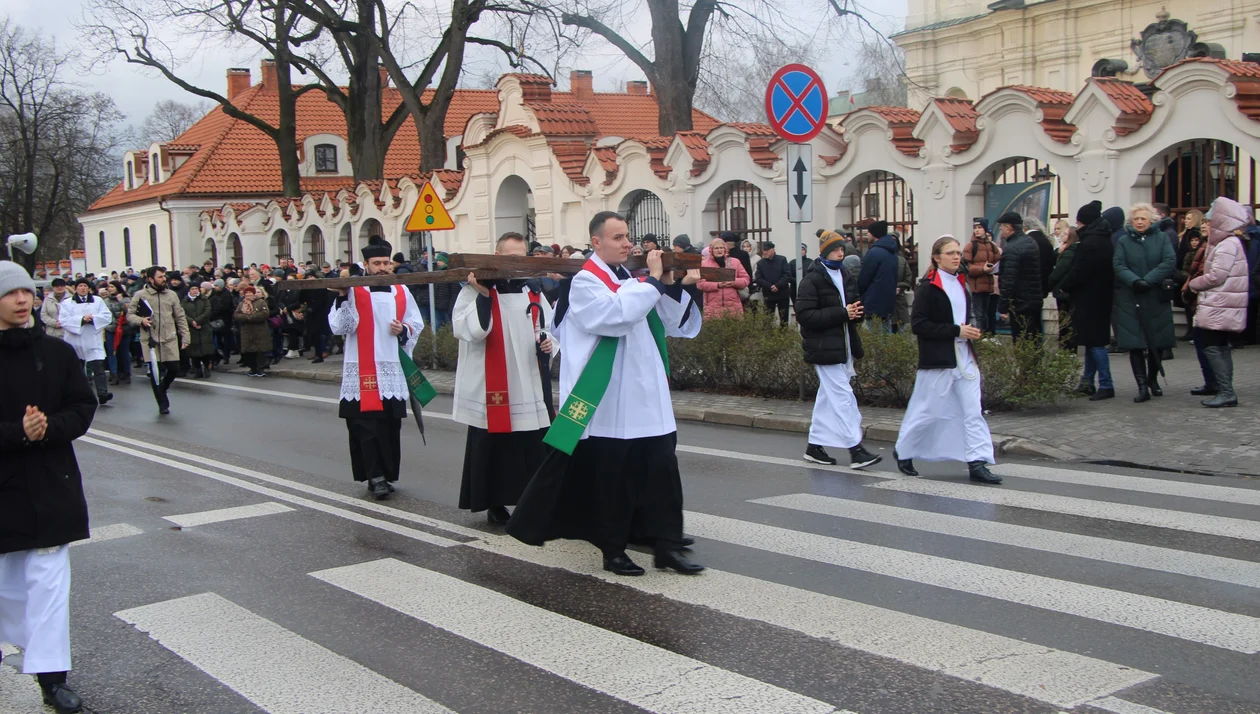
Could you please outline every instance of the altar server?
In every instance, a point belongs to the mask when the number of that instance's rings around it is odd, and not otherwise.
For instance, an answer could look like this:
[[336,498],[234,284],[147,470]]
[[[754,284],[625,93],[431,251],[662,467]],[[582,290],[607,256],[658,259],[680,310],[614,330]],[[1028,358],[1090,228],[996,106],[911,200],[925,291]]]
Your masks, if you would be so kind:
[[[21,265],[0,260],[0,641],[21,647],[23,673],[36,675],[45,702],[60,712],[78,712],[83,707],[80,698],[67,684],[67,674],[71,667],[69,600],[71,582],[69,544],[89,537],[88,510],[72,442],[87,432],[97,406],[73,347],[31,326],[35,284]],[[0,702],[14,695],[0,691]]]
[[932,250],[932,266],[916,288],[911,321],[912,331],[918,337],[919,363],[914,390],[902,422],[894,453],[901,473],[917,477],[912,459],[966,461],[972,481],[991,484],[1001,483],[1001,478],[991,473],[986,464],[995,463],[992,439],[981,407],[981,379],[972,341],[982,338],[982,331],[971,324],[971,297],[967,289],[966,275],[960,271],[962,252],[960,245],[952,236],[946,235],[936,240]]
[[666,336],[692,338],[700,332],[702,313],[682,288],[699,282],[699,270],[690,270],[681,282],[663,268],[661,251],[647,253],[649,275],[635,279],[621,264],[630,256],[632,245],[626,220],[615,212],[600,212],[590,222],[589,230],[594,251],[557,305],[556,323],[565,356],[561,361],[561,406],[545,441],[555,449],[530,482],[508,525],[508,534],[534,546],[556,537],[584,539],[602,550],[604,569],[619,575],[641,575],[645,572],[624,551],[629,542],[648,544],[654,549],[654,566],[692,575],[704,569],[685,555],[681,480],[676,454],[676,427],[669,390]]
[[[453,331],[460,344],[452,419],[468,426],[459,508],[479,512],[485,510],[490,523],[506,524],[510,516],[505,506],[514,505],[546,455],[543,439],[551,422],[548,404],[550,378],[544,380],[541,369],[557,351],[547,331],[552,319],[552,308],[546,298],[522,279],[481,283],[472,275],[457,297],[453,315]],[[498,238],[495,255],[526,257],[528,248],[525,237],[511,231]]]
[[58,321],[64,332],[63,339],[73,346],[95,388],[98,402],[103,405],[114,397],[108,390],[108,371],[105,365],[104,328],[113,322],[113,316],[105,302],[99,297],[93,294],[91,282],[84,277],[75,282],[74,293],[63,301],[58,313]]
[[[338,294],[328,318],[332,334],[345,336],[343,372],[340,394],[339,416],[345,419],[349,435],[350,458],[354,481],[367,482],[369,493],[378,500],[386,499],[394,490],[393,483],[399,479],[401,452],[401,425],[407,415],[408,385],[399,356],[400,349],[411,355],[423,326],[422,316],[409,290],[399,285],[335,290]],[[366,276],[392,273],[391,246],[382,237],[372,236],[362,252]]]
[[804,460],[833,466],[838,461],[826,452],[827,445],[849,450],[851,468],[861,469],[879,462],[882,458],[868,452],[862,445],[861,415],[850,382],[855,375],[853,361],[863,356],[859,329],[863,313],[856,282],[842,264],[845,256],[843,238],[838,233],[827,231],[820,234],[820,259],[810,266],[800,285],[795,308],[803,343],[805,361],[814,365],[819,381]]

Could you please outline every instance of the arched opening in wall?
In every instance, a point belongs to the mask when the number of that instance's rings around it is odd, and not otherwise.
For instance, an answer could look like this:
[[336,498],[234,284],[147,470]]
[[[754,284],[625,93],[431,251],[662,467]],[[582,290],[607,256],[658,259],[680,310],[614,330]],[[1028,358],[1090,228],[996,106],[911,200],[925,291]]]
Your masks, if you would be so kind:
[[509,232],[518,232],[525,236],[529,242],[536,240],[535,207],[532,190],[527,182],[521,177],[513,175],[508,177],[500,184],[494,200],[494,217],[493,234],[495,238]]
[[878,170],[866,172],[854,178],[842,193],[837,205],[840,231],[853,234],[859,252],[864,255],[875,240],[867,229],[878,220],[888,223],[889,233],[896,233],[903,249],[908,247],[907,260],[914,274],[918,276],[918,245],[915,234],[917,223],[913,193],[902,177],[889,171]]
[[1180,217],[1191,210],[1207,211],[1215,198],[1223,196],[1252,207],[1259,205],[1256,181],[1256,160],[1236,146],[1223,140],[1207,139],[1196,139],[1171,146],[1149,161],[1141,177],[1150,184],[1152,203],[1168,203],[1180,229]]
[[338,252],[335,257],[344,262],[354,262],[354,247],[352,242],[353,230],[352,226],[347,223],[341,227],[338,243]]
[[218,248],[216,243],[213,238],[206,238],[203,248],[202,262],[209,260],[217,267],[220,265],[218,257]]
[[[725,183],[715,190],[705,205],[702,217],[702,224],[710,240],[723,232],[729,231],[738,234],[741,241],[750,240],[756,245],[771,239],[769,203],[761,189],[752,183],[737,180]],[[662,245],[668,246],[668,241]]]
[[270,243],[270,253],[277,261],[281,258],[292,258],[290,240],[288,234],[284,229],[277,229],[272,235]]
[[[1061,219],[1074,223],[1075,207],[1071,203],[1063,183],[1049,163],[1025,157],[1009,157],[993,164],[979,174],[968,196],[981,198],[982,204],[973,206],[974,217],[985,216],[988,220],[995,239],[1002,243],[994,222],[1004,212],[1015,211],[1025,218],[1025,229],[1029,230],[1028,219],[1035,218],[1046,226],[1046,235],[1057,244],[1057,237],[1053,235],[1054,224]],[[959,228],[963,235],[970,235],[971,224]]]
[[230,255],[235,268],[240,269],[244,266],[243,247],[241,240],[238,234],[234,232],[229,235],[227,242],[227,249]]
[[307,260],[313,263],[316,268],[319,268],[325,260],[325,243],[322,231],[318,226],[309,226],[305,233],[305,253]]
[[949,89],[945,94],[946,97],[956,99],[968,99],[966,92],[962,89],[956,86]]
[[642,240],[643,235],[652,234],[664,238],[667,244],[670,236],[669,217],[663,200],[650,190],[635,190],[626,195],[620,203],[619,210],[626,218],[631,239],[636,243]]
[[371,218],[360,224],[359,237],[359,246],[366,246],[372,236],[376,236],[385,237],[383,227],[379,220]]

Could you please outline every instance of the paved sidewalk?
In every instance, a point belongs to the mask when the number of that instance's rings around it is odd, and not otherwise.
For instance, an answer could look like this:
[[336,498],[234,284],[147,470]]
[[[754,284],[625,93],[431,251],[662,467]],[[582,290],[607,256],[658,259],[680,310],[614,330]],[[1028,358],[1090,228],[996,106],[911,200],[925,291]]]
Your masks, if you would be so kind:
[[[1176,359],[1165,364],[1164,396],[1139,405],[1131,401],[1136,391],[1126,355],[1112,355],[1112,367],[1118,398],[1102,402],[1074,399],[1057,406],[987,416],[998,453],[1039,456],[1063,460],[1116,461],[1164,468],[1260,476],[1260,345],[1235,352],[1235,381],[1242,408],[1211,410],[1199,406],[1200,398],[1191,396],[1188,390],[1203,383],[1193,349],[1182,341],[1176,350]],[[807,433],[813,403],[677,391],[672,394],[676,416],[681,420]],[[305,359],[283,360],[269,371],[272,375],[332,382],[340,381],[341,357],[337,355],[316,366]],[[903,412],[897,409],[863,408],[867,439],[894,442]],[[453,393],[454,372],[425,372],[439,393]]]

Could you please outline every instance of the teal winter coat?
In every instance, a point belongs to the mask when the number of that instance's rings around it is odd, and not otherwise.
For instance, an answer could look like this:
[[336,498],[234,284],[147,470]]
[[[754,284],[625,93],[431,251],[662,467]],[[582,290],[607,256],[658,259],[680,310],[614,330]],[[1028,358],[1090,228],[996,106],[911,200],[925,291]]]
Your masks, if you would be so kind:
[[[1112,322],[1115,330],[1117,346],[1124,350],[1173,348],[1176,344],[1171,299],[1164,299],[1159,288],[1161,283],[1174,275],[1176,260],[1175,252],[1164,234],[1153,224],[1145,234],[1138,233],[1131,225],[1115,245],[1113,260],[1115,279],[1115,297],[1112,309]],[[1152,287],[1143,293],[1134,292],[1132,285],[1139,280],[1144,280]]]

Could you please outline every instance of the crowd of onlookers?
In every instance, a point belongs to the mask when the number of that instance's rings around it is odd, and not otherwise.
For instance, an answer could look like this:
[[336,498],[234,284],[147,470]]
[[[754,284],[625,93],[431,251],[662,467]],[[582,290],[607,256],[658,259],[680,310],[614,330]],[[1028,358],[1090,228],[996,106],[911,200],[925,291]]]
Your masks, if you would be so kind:
[[[1193,342],[1205,383],[1194,391],[1209,407],[1237,404],[1232,385],[1232,350],[1257,341],[1256,309],[1260,302],[1260,230],[1250,208],[1219,198],[1209,216],[1196,210],[1185,213],[1178,226],[1165,204],[1104,208],[1097,200],[1080,208],[1073,222],[1058,219],[1050,230],[1038,220],[1009,212],[992,221],[977,217],[963,246],[963,267],[973,299],[973,324],[989,337],[1008,330],[1013,339],[1043,338],[1042,310],[1053,297],[1059,316],[1059,346],[1084,352],[1085,368],[1078,390],[1095,401],[1115,397],[1108,354],[1128,353],[1140,402],[1162,395],[1159,378],[1176,342],[1173,305],[1184,307],[1188,325],[1181,339]],[[192,337],[180,352],[180,374],[201,378],[237,357],[251,376],[264,376],[269,365],[303,356],[316,364],[342,348],[325,320],[334,294],[317,286],[318,279],[358,273],[354,263],[298,264],[282,256],[275,265],[216,266],[210,261],[167,274],[168,286],[182,304]],[[815,266],[806,247],[791,261],[771,242],[724,231],[706,245],[695,245],[689,236],[642,235],[632,250],[636,254],[659,249],[701,254],[704,266],[732,269],[734,280],[701,282],[687,288],[710,320],[760,308],[789,323],[796,294],[798,259],[803,273]],[[841,241],[844,266],[856,283],[867,320],[878,320],[885,330],[898,331],[910,322],[910,300],[919,277],[914,246],[883,221],[870,221],[854,231],[817,230],[816,236]],[[86,278],[116,319],[104,335],[110,384],[130,383],[132,371],[145,363],[135,326],[125,319],[130,299],[146,285],[144,277],[131,270]],[[449,325],[458,282],[410,287],[428,323]],[[56,278],[47,289],[38,321],[58,335],[57,305],[67,296],[67,282]],[[532,242],[530,256],[586,259],[590,249]],[[563,275],[553,273],[530,282],[554,303],[563,287]],[[393,260],[395,273],[429,271],[428,254],[413,262],[400,253]],[[432,256],[434,270],[447,270],[447,255],[438,252]],[[280,290],[278,283],[314,280],[310,287]]]

